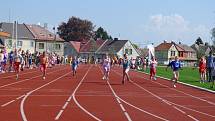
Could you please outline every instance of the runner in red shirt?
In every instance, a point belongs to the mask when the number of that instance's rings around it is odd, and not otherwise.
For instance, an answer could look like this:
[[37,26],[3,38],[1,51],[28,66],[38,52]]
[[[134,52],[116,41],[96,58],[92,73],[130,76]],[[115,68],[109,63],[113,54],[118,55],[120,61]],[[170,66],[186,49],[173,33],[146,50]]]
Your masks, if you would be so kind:
[[204,57],[201,57],[199,64],[199,68],[200,78],[200,83],[204,83],[206,80],[206,61]]

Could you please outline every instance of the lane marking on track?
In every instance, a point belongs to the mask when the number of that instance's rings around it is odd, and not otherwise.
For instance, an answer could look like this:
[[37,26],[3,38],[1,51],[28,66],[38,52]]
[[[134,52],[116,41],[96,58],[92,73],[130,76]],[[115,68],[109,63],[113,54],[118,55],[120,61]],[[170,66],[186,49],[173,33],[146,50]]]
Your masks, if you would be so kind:
[[70,99],[73,99],[77,106],[80,108],[86,113],[95,119],[95,120],[100,121],[102,120],[98,118],[88,111],[83,107],[82,107],[76,99],[75,96],[75,94],[78,89],[83,82],[89,72],[92,67],[91,65],[90,67],[85,74],[75,89],[69,97],[62,108],[59,112],[55,118],[55,120],[59,120],[59,119],[61,116],[63,112],[66,108],[68,104],[66,103],[68,103],[72,100]]
[[[39,72],[36,70],[34,71],[29,72],[18,74],[20,75],[24,75],[36,72]],[[16,75],[17,74],[13,75],[7,76],[0,78],[1,79],[6,79],[11,77],[15,77]],[[16,73],[14,72],[13,72],[11,73]]]
[[72,72],[69,72],[65,74],[47,83],[29,92],[23,97],[25,98],[22,98],[20,106],[20,110],[23,121],[28,121],[26,115],[25,116],[24,105],[25,101],[28,97],[29,95],[38,90],[44,87],[53,83],[66,76],[70,74]]
[[[185,111],[181,112],[182,111],[175,108],[174,107],[171,103],[168,103],[170,102],[157,95],[148,90],[136,83],[130,79],[130,82],[134,85],[145,91],[153,96],[158,99],[162,102],[170,106],[178,111],[186,116],[190,117],[186,114],[188,113],[184,113],[184,112]],[[115,73],[119,75],[120,75],[120,73],[114,70]],[[192,119],[193,119],[193,118],[192,117]]]
[[200,121],[199,120],[190,115],[188,115],[189,117],[196,121]]
[[[111,90],[114,97],[117,101],[120,106],[120,107],[128,121],[132,121],[131,117],[130,116],[126,110],[125,109],[123,105],[120,100],[119,100],[117,95],[113,89],[109,82],[109,80],[106,80],[108,85]],[[100,72],[102,73],[102,70],[99,65]]]
[[[115,94],[117,101],[119,101],[121,105],[121,101],[130,106],[142,112],[154,117],[160,119],[160,120],[169,121],[169,120],[159,116],[151,113],[140,108],[136,106],[135,106],[128,102],[124,100],[117,95],[112,87],[109,82],[108,80],[107,82],[112,92]],[[128,120],[130,121],[131,119],[127,112],[125,114]],[[101,69],[99,66],[100,70],[101,72]]]
[[[199,111],[194,109],[190,108],[177,104],[167,100],[165,101],[171,104],[185,109],[195,112],[208,116],[215,118],[215,116],[214,116],[210,114]],[[145,88],[143,89],[143,87],[139,85],[139,86],[137,87],[142,88],[140,89],[147,90]],[[131,81],[133,84],[138,85],[138,84],[133,81]],[[188,116],[190,114],[185,113],[187,114],[188,117],[189,117],[192,115],[189,116]],[[119,74],[119,72],[113,71],[115,72]],[[142,77],[143,78],[147,80],[146,78]],[[153,92],[148,91],[151,93]],[[165,99],[164,98],[164,100],[165,100]],[[192,119],[193,119],[193,118],[192,117]]]
[[[38,69],[36,67],[35,69],[29,72],[24,73],[24,72],[18,75],[24,75],[36,72],[38,72]],[[17,75],[15,74],[16,75],[11,75],[0,78],[1,79],[5,79],[11,77],[15,77]],[[16,73],[14,72],[8,72],[11,73]],[[51,70],[53,68],[48,69]],[[27,70],[29,70],[28,68]],[[25,70],[26,70],[26,69],[25,68]]]
[[3,107],[4,107],[16,101],[14,100],[12,100],[0,106]]
[[[41,73],[40,75],[36,76],[26,79],[19,81],[7,84],[0,86],[0,89],[8,86],[16,84],[30,80],[40,77],[42,77]],[[59,69],[61,70],[57,70],[47,73],[47,75],[58,71],[64,70],[66,69]]]
[[109,83],[109,88],[110,86],[112,91],[113,90],[116,95],[117,99],[118,99],[128,105],[142,112],[154,117],[164,121],[169,121],[169,120],[154,114],[140,108],[136,106],[135,106],[128,102],[124,100],[117,95],[112,87],[109,82],[110,81],[106,81]]
[[[174,90],[181,93],[194,98],[200,100],[204,102],[206,102],[210,104],[215,106],[215,102],[213,102],[203,99],[199,97],[197,97],[183,91],[177,89],[171,88],[165,85],[158,82],[152,81],[150,80],[152,82],[160,85],[164,87],[166,87],[172,90]],[[158,76],[156,77],[162,78],[166,80],[169,80],[170,82],[170,79]],[[137,76],[144,79],[148,80],[150,79],[146,78],[142,77],[143,76]],[[144,72],[140,72],[140,73],[147,74],[148,76],[148,74]],[[137,72],[139,72],[138,70]]]
[[[20,96],[15,99],[12,100],[16,100],[15,101],[11,101],[13,102],[10,101],[8,102],[4,104],[1,105],[1,107],[9,106],[8,105],[10,104],[18,100],[25,96],[27,94],[24,94]],[[49,74],[55,72],[57,71],[52,71],[54,72],[50,72]],[[60,69],[63,70],[65,69]],[[58,71],[60,71],[59,69]],[[6,106],[5,104],[6,104],[7,104]],[[9,103],[10,102],[11,102],[11,103]]]

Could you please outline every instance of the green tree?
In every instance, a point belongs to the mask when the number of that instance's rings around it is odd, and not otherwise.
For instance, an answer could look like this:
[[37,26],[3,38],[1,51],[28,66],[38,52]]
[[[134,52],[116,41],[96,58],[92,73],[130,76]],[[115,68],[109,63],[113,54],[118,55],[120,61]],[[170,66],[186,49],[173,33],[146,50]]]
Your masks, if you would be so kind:
[[200,45],[200,44],[204,44],[201,38],[199,37],[198,37],[195,43],[195,44]]
[[58,28],[58,33],[60,36],[62,38],[67,41],[75,41],[80,40],[80,41],[84,39],[88,39],[87,40],[93,37],[93,32],[94,26],[92,22],[88,20],[83,20],[77,17],[74,17],[74,16],[70,18],[69,19],[66,23],[64,22],[61,23]]
[[211,32],[212,36],[213,37],[211,37],[213,42],[213,46],[215,46],[215,28],[213,28]]
[[111,40],[112,40],[112,37],[109,35],[108,34],[102,27],[99,27],[95,32],[95,39],[96,41],[99,37],[100,38],[104,40],[108,39]]

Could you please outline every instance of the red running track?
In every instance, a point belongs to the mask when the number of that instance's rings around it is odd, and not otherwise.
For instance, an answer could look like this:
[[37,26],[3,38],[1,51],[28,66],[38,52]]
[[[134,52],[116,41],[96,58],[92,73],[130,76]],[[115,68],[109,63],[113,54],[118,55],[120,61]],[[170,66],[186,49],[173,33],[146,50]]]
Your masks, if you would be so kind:
[[26,70],[20,73],[20,80],[15,80],[14,73],[10,73],[0,74],[0,121],[79,121],[104,120],[111,121],[153,121],[158,120],[195,121],[211,121],[215,120],[215,96],[214,94],[178,84],[176,88],[172,88],[170,82],[166,80],[158,78],[156,81],[150,81],[148,75],[134,71],[130,71],[129,74],[131,78],[131,82],[127,82],[123,85],[121,84],[122,76],[122,70],[118,67],[112,67],[109,80],[110,81],[102,80],[102,73],[100,65],[79,65],[77,76],[73,77],[69,66],[58,66],[48,69],[46,80],[42,80],[41,73],[38,69]]

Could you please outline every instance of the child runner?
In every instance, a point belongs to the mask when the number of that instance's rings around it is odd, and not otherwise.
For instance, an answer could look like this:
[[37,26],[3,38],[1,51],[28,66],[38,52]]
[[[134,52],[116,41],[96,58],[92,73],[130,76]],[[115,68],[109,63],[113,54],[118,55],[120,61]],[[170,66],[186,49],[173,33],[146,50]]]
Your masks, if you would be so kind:
[[108,56],[107,54],[103,62],[103,69],[104,75],[102,79],[105,80],[105,79],[108,80],[109,80],[109,79],[110,65],[111,61],[109,57]]
[[123,65],[123,75],[122,84],[126,83],[125,82],[125,77],[126,75],[128,82],[130,80],[129,77],[128,73],[129,71],[130,62],[127,57],[127,54],[124,54]]
[[13,68],[13,57],[14,55],[12,50],[9,55],[9,72],[12,72],[13,71],[12,66]]
[[45,50],[41,56],[40,54],[40,69],[43,73],[43,78],[45,81],[46,73],[46,69],[48,65],[48,56],[47,58],[46,53]]
[[173,87],[177,88],[176,87],[176,84],[179,78],[179,69],[181,68],[181,64],[177,56],[175,56],[175,60],[169,63],[169,64],[166,69],[166,71],[169,66],[172,68],[173,74],[173,78],[172,79],[173,83]]
[[212,66],[213,64],[212,73],[212,79],[210,88],[213,88],[214,87],[215,77],[215,59],[213,59],[213,63]]
[[14,70],[16,74],[16,78],[18,81],[19,76],[20,75],[18,75],[20,71],[20,66],[22,65],[20,65],[23,60],[23,59],[20,53],[16,50],[15,49],[14,60]]
[[204,57],[201,57],[199,64],[199,68],[200,78],[200,83],[204,83],[206,80],[206,61]]
[[76,56],[72,58],[72,62],[71,63],[73,75],[74,77],[76,74],[78,65],[78,61],[76,57]]
[[4,73],[3,72],[3,65],[4,55],[2,49],[0,52],[0,72]]
[[156,80],[156,70],[157,62],[155,58],[153,56],[152,59],[150,63],[150,79],[151,81],[153,76],[154,80]]

